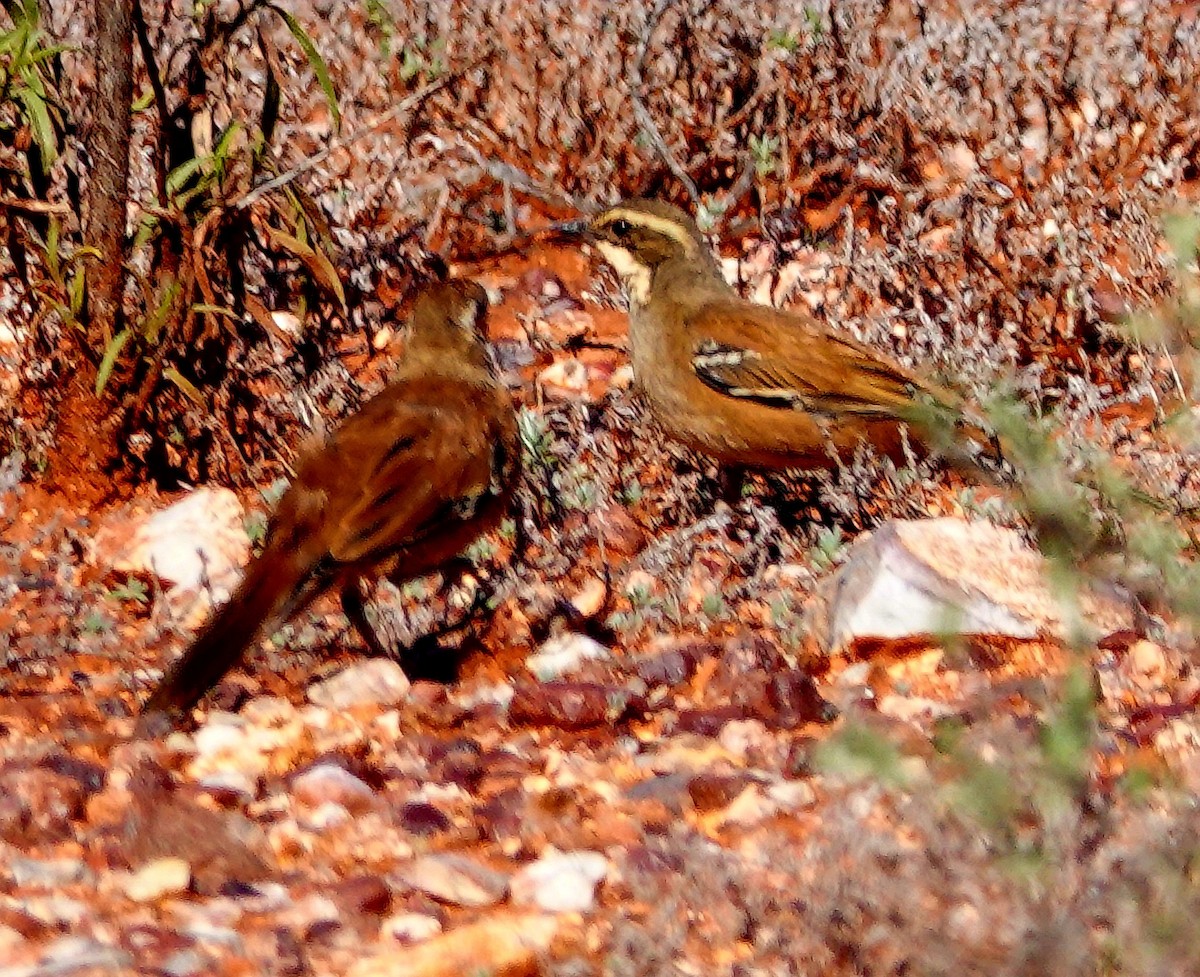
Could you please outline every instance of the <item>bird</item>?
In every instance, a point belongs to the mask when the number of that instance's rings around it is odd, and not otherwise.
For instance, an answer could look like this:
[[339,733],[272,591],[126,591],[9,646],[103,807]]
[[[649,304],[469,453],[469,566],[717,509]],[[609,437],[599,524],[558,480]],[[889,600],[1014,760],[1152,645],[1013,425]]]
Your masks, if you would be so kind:
[[476,538],[498,524],[507,510],[519,476],[520,454],[516,416],[511,397],[497,377],[483,335],[488,304],[486,291],[474,281],[463,279],[431,285],[416,299],[402,359],[390,384],[334,429],[327,439],[301,452],[292,481],[271,516],[263,551],[248,566],[239,586],[160,681],[141,709],[141,728],[176,722],[189,712],[259,638],[272,633],[325,592],[338,587],[345,613],[375,655],[385,651],[365,617],[362,580],[386,574],[393,580],[409,580],[446,566]]
[[635,382],[660,428],[675,441],[735,467],[755,469],[826,469],[864,442],[897,461],[904,461],[910,446],[904,432],[911,428],[924,445],[977,475],[978,458],[999,455],[998,441],[963,413],[966,406],[959,396],[851,337],[831,330],[806,314],[753,303],[741,297],[725,280],[717,261],[694,220],[682,208],[654,199],[629,199],[591,218],[555,224],[556,236],[590,242],[622,280],[629,303],[629,348]]

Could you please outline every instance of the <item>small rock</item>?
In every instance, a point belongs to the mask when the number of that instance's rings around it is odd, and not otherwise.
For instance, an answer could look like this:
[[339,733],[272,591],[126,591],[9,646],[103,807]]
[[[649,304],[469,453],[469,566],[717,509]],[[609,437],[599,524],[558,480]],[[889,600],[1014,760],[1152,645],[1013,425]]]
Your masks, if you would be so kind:
[[607,597],[607,587],[604,581],[598,577],[591,577],[576,593],[571,599],[571,603],[580,616],[586,619],[594,617],[604,608]]
[[688,783],[687,790],[695,810],[700,813],[704,813],[725,807],[744,791],[750,780],[747,775],[725,775],[702,773],[692,778]]
[[1144,691],[1156,690],[1162,687],[1166,681],[1169,673],[1169,668],[1165,653],[1161,646],[1152,641],[1141,639],[1132,644],[1121,662],[1120,669],[1131,681]]
[[513,976],[538,973],[539,959],[549,948],[558,928],[554,918],[536,914],[491,918],[457,928],[419,944],[398,956],[394,947],[387,947],[379,955],[359,960],[347,973],[347,977],[455,977],[480,972]]
[[537,383],[549,399],[571,400],[577,399],[588,390],[588,367],[580,360],[572,358],[557,361],[539,373]]
[[467,907],[480,907],[494,905],[501,901],[508,890],[508,878],[504,875],[463,856],[452,853],[440,853],[419,858],[399,873],[404,882],[442,902]]
[[318,763],[292,780],[291,789],[296,800],[302,804],[315,808],[327,802],[333,802],[351,812],[361,812],[370,808],[375,802],[375,793],[367,784],[336,763]]
[[517,686],[509,710],[509,717],[513,722],[534,725],[552,726],[562,729],[581,729],[610,724],[619,720],[626,714],[635,697],[627,689],[595,683],[562,681],[551,681],[539,684],[522,683]]
[[[892,520],[853,544],[842,567],[819,587],[818,598],[808,606],[808,627],[826,651],[837,654],[858,644],[950,633],[996,635],[1028,640],[1043,634],[1066,636],[1071,617],[1047,586],[1044,560],[1017,532],[990,524],[947,517],[921,520]],[[1128,611],[1121,601],[1086,592],[1080,600],[1084,614],[1103,634],[1127,625]]]
[[784,780],[771,785],[767,791],[768,797],[781,808],[788,810],[799,810],[813,805],[816,801],[816,793],[811,785],[805,780]]
[[333,894],[335,899],[361,915],[381,916],[390,910],[392,901],[392,892],[386,882],[378,876],[365,875],[351,878],[338,883]]
[[411,834],[421,837],[436,835],[449,829],[453,825],[449,817],[431,804],[424,802],[410,802],[401,808],[398,817],[398,822],[403,829]]
[[424,941],[436,936],[442,932],[442,926],[439,920],[434,917],[420,913],[401,913],[385,919],[381,925],[381,935],[404,944],[410,944]]
[[118,572],[154,575],[168,584],[167,602],[189,627],[202,623],[210,611],[210,599],[219,603],[232,592],[250,555],[250,541],[244,527],[244,510],[236,495],[226,488],[203,488],[194,490],[179,501],[150,516],[131,519],[126,514],[107,521],[97,534],[93,546],[93,560]]
[[743,719],[727,722],[718,733],[718,743],[732,755],[745,761],[752,753],[764,754],[769,752],[774,743],[774,738],[768,732],[763,723],[755,719]]
[[611,655],[607,648],[588,636],[575,633],[566,633],[547,640],[536,653],[526,660],[526,666],[542,682],[558,679],[576,670],[586,661],[609,659]]
[[63,936],[46,946],[42,954],[39,967],[26,970],[18,969],[18,974],[40,975],[69,974],[92,969],[103,972],[113,972],[132,967],[133,963],[131,955],[123,950],[85,936]]
[[42,860],[33,858],[15,857],[8,862],[7,870],[17,885],[52,888],[75,884],[84,881],[89,874],[87,867],[80,859],[62,859]]
[[838,716],[837,708],[823,698],[811,676],[795,669],[789,669],[782,673],[772,675],[767,683],[766,697],[776,714],[771,718],[772,725],[778,728],[788,728],[812,722],[823,724],[833,722]]
[[127,896],[133,901],[141,903],[155,901],[165,896],[185,892],[191,884],[191,867],[185,859],[168,857],[151,862],[127,878],[122,887]]
[[518,871],[512,879],[511,892],[513,904],[533,906],[548,912],[586,912],[594,906],[596,888],[607,875],[609,867],[607,859],[599,853],[586,851],[563,853],[549,853]]
[[309,701],[316,705],[335,710],[347,709],[362,705],[395,706],[404,701],[410,689],[410,681],[397,663],[387,659],[374,658],[350,666],[329,678],[309,687],[307,694]]

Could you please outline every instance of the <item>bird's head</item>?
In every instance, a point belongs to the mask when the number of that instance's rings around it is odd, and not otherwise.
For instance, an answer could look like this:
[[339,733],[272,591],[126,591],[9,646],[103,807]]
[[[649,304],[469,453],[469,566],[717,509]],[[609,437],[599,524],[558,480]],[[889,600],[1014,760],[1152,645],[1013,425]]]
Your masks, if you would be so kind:
[[433,341],[459,340],[466,339],[473,342],[484,335],[486,316],[489,305],[487,293],[483,287],[468,278],[438,283],[428,287],[417,298],[412,317],[411,335],[414,339]]
[[711,251],[694,221],[681,208],[657,200],[636,199],[623,202],[604,211],[581,226],[582,236],[591,242],[622,279],[632,302],[643,305],[648,301],[650,289],[656,271],[667,262],[678,262],[709,273],[717,270]]

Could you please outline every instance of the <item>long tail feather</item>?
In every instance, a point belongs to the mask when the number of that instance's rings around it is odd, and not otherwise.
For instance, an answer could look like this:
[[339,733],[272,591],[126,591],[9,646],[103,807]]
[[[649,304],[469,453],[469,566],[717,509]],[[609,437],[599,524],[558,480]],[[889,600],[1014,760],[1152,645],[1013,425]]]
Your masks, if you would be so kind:
[[174,662],[141,710],[142,715],[163,714],[178,715],[190,709],[234,666],[261,635],[271,633],[313,599],[322,589],[315,585],[314,568],[293,556],[275,560],[265,554],[249,567],[243,580],[228,602],[218,609],[200,634],[180,658]]

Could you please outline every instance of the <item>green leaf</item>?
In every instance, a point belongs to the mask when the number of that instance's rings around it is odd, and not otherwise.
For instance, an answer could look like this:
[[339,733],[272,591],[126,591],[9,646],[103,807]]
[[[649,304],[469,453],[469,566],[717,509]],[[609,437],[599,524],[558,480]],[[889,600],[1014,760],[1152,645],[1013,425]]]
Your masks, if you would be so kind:
[[83,306],[86,289],[85,267],[80,266],[72,278],[69,293],[69,305],[72,315],[78,318]]
[[131,106],[131,112],[136,114],[148,109],[153,102],[154,98],[153,90],[148,89],[135,99]]
[[223,132],[219,141],[212,153],[212,159],[222,164],[227,160],[230,153],[234,137],[242,130],[242,124],[234,120]]
[[159,218],[155,215],[147,214],[142,216],[138,226],[132,246],[132,250],[136,252],[148,244],[153,237],[159,225]]
[[95,396],[100,397],[110,377],[118,357],[131,337],[130,329],[126,328],[114,336],[108,343],[96,377],[95,388]]
[[325,95],[333,117],[335,131],[340,130],[341,117],[337,102],[337,94],[326,64],[313,42],[298,21],[287,11],[275,5],[270,8],[280,15],[305,54]]
[[43,173],[48,175],[50,168],[58,156],[58,146],[55,132],[46,101],[30,87],[19,87],[14,94],[23,105],[32,130],[33,137],[41,152]]
[[45,248],[45,253],[48,272],[52,281],[59,285],[63,284],[61,263],[59,251],[60,239],[60,225],[57,217],[52,217],[48,226]]
[[208,314],[217,314],[227,317],[236,321],[240,321],[241,317],[233,310],[227,307],[203,303],[199,303],[192,306],[192,310],[197,313]]
[[170,381],[190,400],[199,406],[204,406],[204,398],[199,389],[186,378],[181,375],[175,367],[167,367],[163,372],[164,378]]
[[181,290],[181,285],[177,279],[172,279],[170,285],[163,293],[158,305],[142,324],[142,334],[149,343],[157,343],[161,330],[167,319]]
[[186,161],[173,169],[167,176],[166,187],[168,195],[173,196],[179,192],[192,176],[196,174],[209,158],[205,157],[196,157]]
[[337,272],[329,258],[320,250],[314,248],[291,235],[273,228],[268,228],[268,235],[272,246],[288,251],[303,263],[316,282],[336,297],[340,305],[345,306],[345,299],[343,287]]

